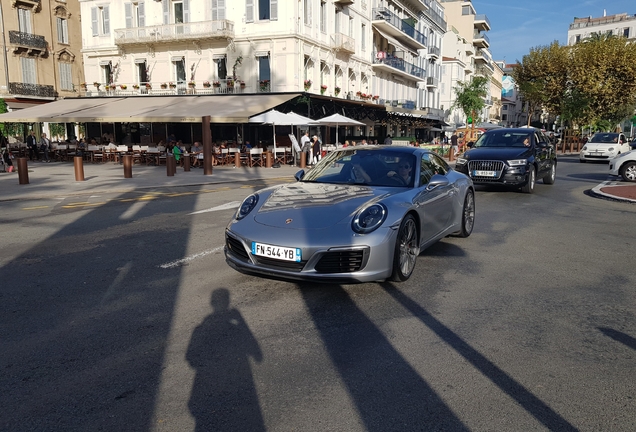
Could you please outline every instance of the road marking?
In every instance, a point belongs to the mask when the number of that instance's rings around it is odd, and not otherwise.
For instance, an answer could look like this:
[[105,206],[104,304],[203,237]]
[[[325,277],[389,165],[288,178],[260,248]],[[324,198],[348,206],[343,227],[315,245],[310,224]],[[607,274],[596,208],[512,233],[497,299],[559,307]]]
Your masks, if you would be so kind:
[[199,214],[209,212],[224,210],[236,208],[240,206],[241,202],[239,201],[236,201],[228,203],[222,205],[207,209],[190,213],[188,214],[190,215]]
[[159,267],[165,269],[177,267],[187,263],[195,259],[200,258],[207,255],[219,252],[219,251],[223,250],[223,245],[215,248],[198,253],[184,258],[160,265]]
[[140,211],[143,207],[147,205],[147,202],[137,202],[130,205],[130,206],[126,211],[119,216],[119,219],[123,220],[127,220],[130,219]]
[[106,204],[106,202],[100,202],[96,203],[78,203],[66,205],[62,206],[62,208],[69,209],[73,209],[87,207],[91,207],[100,206]]
[[30,207],[24,208],[21,210],[33,210],[40,209],[49,208],[49,206],[38,206],[34,207]]

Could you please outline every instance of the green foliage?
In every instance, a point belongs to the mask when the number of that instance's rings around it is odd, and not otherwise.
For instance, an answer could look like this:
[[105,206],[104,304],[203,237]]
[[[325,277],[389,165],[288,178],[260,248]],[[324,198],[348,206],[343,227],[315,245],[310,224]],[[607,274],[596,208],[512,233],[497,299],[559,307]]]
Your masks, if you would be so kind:
[[477,121],[476,115],[479,114],[485,105],[484,99],[487,95],[487,89],[488,79],[482,76],[475,76],[470,82],[458,82],[457,85],[454,89],[456,95],[456,99],[451,108],[458,108],[462,110],[467,117],[472,117],[474,121]]
[[[3,136],[7,137],[11,136],[18,137],[24,137],[25,125],[21,123],[0,123],[0,132]],[[4,113],[8,112],[8,108],[5,100],[0,98],[0,113]]]
[[50,123],[49,126],[50,137],[53,139],[55,137],[60,138],[64,138],[66,133],[66,127],[64,123]]
[[514,69],[512,75],[519,88],[523,100],[529,103],[532,110],[543,107],[552,115],[561,115],[563,119],[575,124],[596,124],[600,121],[606,121],[614,125],[634,113],[636,105],[636,45],[621,37],[615,37],[605,34],[593,34],[582,42],[571,47],[561,46],[557,41],[550,45],[533,48]]

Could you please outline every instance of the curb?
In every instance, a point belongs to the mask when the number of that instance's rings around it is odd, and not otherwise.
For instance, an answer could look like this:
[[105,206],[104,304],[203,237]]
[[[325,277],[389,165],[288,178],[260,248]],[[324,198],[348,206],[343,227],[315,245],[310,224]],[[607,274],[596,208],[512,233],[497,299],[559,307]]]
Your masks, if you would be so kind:
[[625,198],[610,194],[601,190],[601,189],[605,189],[619,187],[627,187],[623,184],[615,184],[615,181],[607,180],[590,190],[591,195],[598,198],[611,199],[611,200],[621,202],[636,203],[636,199]]

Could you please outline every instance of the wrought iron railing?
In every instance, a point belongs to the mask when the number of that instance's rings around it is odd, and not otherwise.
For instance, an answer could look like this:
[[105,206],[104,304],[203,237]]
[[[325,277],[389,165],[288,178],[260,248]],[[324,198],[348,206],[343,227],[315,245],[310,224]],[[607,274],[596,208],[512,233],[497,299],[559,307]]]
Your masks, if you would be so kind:
[[376,52],[373,57],[373,64],[381,64],[389,66],[404,72],[408,74],[422,79],[426,77],[426,73],[425,69],[423,69],[404,60],[404,59],[398,56],[405,53],[401,52],[396,52],[392,54],[386,53],[379,57]]
[[387,8],[382,7],[378,8],[373,8],[373,14],[374,20],[384,20],[407,35],[414,39],[423,45],[427,45],[427,37],[416,29],[405,20],[401,19]]
[[41,49],[43,50],[47,48],[47,43],[44,36],[28,33],[16,31],[9,31],[9,42],[12,44],[29,47]]
[[45,85],[33,84],[10,82],[9,85],[9,92],[15,95],[30,96],[51,97],[55,97],[56,93],[54,87],[50,85]]

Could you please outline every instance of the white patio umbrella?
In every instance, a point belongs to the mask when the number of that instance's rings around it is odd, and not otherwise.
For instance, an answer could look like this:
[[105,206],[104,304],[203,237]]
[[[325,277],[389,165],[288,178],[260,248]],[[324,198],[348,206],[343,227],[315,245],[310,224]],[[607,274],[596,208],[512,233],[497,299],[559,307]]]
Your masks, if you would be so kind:
[[336,145],[338,142],[338,126],[364,126],[365,124],[356,120],[347,117],[340,114],[333,114],[333,115],[314,121],[309,124],[313,125],[336,126]]
[[313,120],[307,117],[298,114],[294,112],[288,112],[287,116],[293,119],[293,123],[290,125],[297,126],[303,125],[307,125],[312,124]]
[[[273,109],[266,112],[252,117],[248,120],[251,123],[272,124],[273,128],[274,152],[274,157],[276,157],[276,125],[289,125],[293,124],[293,118],[282,112]],[[272,167],[280,167],[280,164],[273,164]]]

